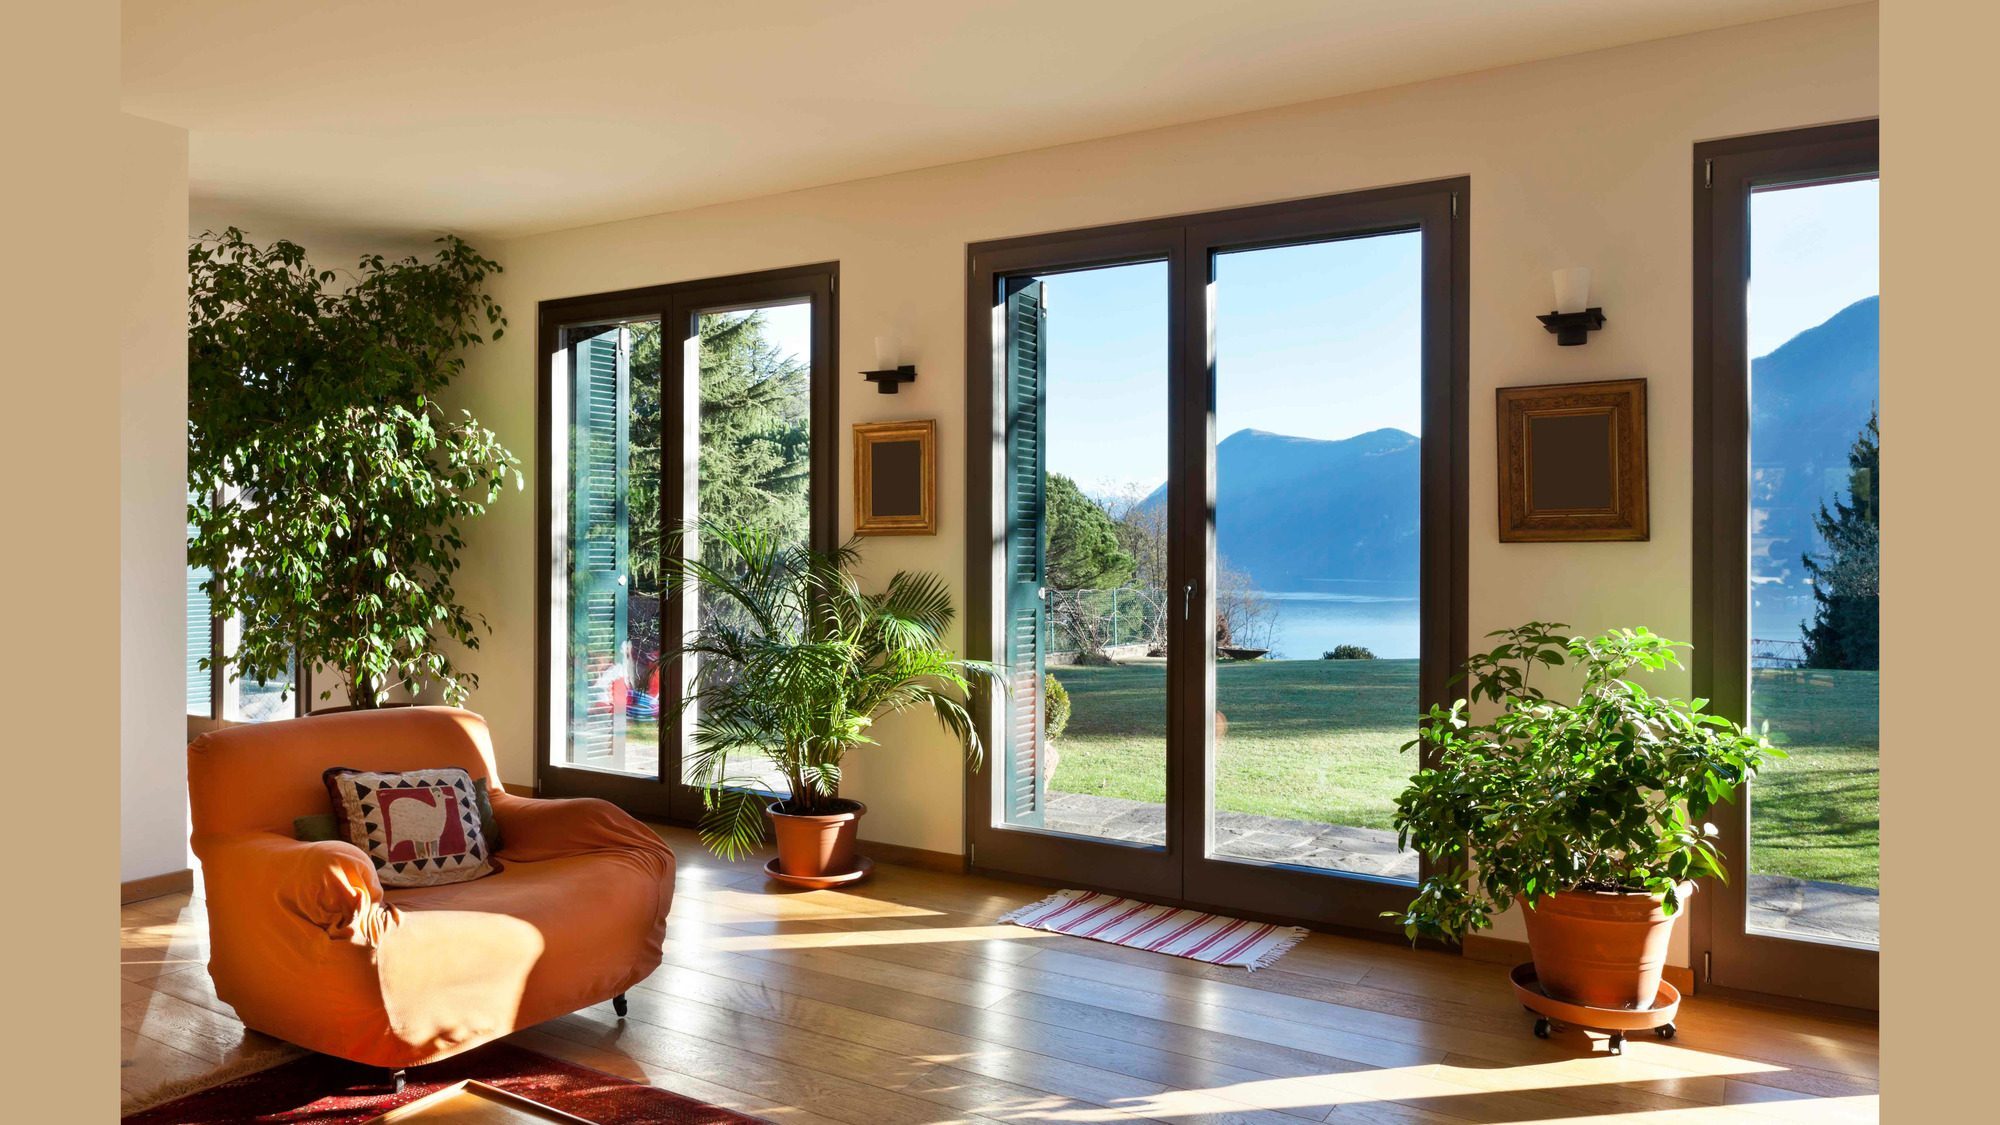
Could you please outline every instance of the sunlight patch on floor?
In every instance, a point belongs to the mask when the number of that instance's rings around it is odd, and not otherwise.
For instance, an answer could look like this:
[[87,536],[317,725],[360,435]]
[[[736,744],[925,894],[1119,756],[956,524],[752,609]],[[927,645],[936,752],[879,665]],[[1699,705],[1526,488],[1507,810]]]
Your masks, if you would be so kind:
[[995,941],[1030,941],[1057,935],[1007,925],[992,926],[850,931],[756,935],[737,937],[708,937],[703,940],[704,947],[721,951],[848,947]]

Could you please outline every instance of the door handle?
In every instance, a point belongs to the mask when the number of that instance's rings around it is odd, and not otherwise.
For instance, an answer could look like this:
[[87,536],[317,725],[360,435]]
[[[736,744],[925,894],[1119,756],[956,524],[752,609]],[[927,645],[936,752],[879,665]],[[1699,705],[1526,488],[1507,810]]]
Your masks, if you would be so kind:
[[1183,621],[1191,620],[1191,609],[1192,597],[1196,588],[1196,583],[1189,582],[1184,587]]

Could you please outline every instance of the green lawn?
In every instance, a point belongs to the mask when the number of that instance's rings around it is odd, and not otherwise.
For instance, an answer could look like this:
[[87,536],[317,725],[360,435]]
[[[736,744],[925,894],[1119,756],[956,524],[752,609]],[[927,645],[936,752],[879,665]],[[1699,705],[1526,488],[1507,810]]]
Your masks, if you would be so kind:
[[[1224,664],[1217,668],[1218,706],[1228,723],[1217,744],[1218,803],[1223,810],[1365,827],[1389,828],[1393,802],[1412,766],[1399,747],[1414,735],[1417,663],[1408,660],[1340,661],[1303,660]],[[1879,816],[1875,712],[1877,673],[1758,671],[1756,694],[1759,717],[1772,723],[1773,738],[1794,755],[1764,775],[1756,805],[1754,871],[1875,886]],[[1158,803],[1164,799],[1165,667],[1152,663],[1104,667],[1062,667],[1054,671],[1071,695],[1073,710],[1052,789]]]
[[1753,720],[1769,723],[1771,740],[1792,755],[1765,772],[1758,781],[1752,804],[1752,872],[1758,874],[1785,875],[1871,887],[1877,886],[1879,875],[1879,672],[1800,670],[1757,670],[1753,684]]

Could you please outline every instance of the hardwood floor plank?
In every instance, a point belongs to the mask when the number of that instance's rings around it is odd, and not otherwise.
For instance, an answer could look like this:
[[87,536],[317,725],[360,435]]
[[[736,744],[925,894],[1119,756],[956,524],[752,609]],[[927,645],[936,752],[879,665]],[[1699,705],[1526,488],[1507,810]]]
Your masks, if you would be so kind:
[[[1483,972],[1490,982],[1480,992],[1489,998],[1481,1005],[1423,998],[1359,986],[1333,978],[1273,978],[1273,970],[1252,974],[1234,969],[1219,977],[1212,966],[1059,936],[1033,946],[1028,967],[1050,966],[1076,983],[1053,983],[1029,973],[1010,977],[1016,989],[1053,995],[1088,994],[1100,1008],[1185,1021],[1216,1031],[1208,1015],[1183,1008],[1177,1015],[1159,1006],[1162,995],[1234,1012],[1241,1010],[1308,1024],[1356,1029],[1370,1036],[1462,1053],[1505,1063],[1529,1064],[1550,1058],[1551,1045],[1522,1037],[1527,1024],[1501,974],[1487,965],[1468,965],[1460,975]],[[1771,1013],[1759,1012],[1769,1036],[1750,1045],[1732,1041],[1725,1046],[1760,1052],[1780,1068],[1760,1068],[1744,1080],[1844,1095],[1871,1091],[1874,1052],[1835,1037],[1798,1034],[1772,1028]],[[1341,1057],[1382,1065],[1409,1065],[1416,1057],[1384,1055],[1382,1046],[1349,1040]],[[922,946],[898,944],[892,955],[879,946],[853,949],[853,954],[908,962],[921,958],[963,961],[965,954],[912,953]],[[1667,1059],[1669,1065],[1704,1072],[1706,1064],[1688,1053],[1691,1036]],[[927,922],[906,916],[887,921],[871,910],[869,925],[923,929]],[[930,922],[957,925],[970,920],[947,913],[928,915]],[[756,904],[738,899],[736,910],[756,912]],[[1132,957],[1092,956],[1104,948]],[[785,910],[789,920],[803,924],[795,907]],[[1284,983],[1294,984],[1304,995],[1282,991]],[[1245,989],[1268,993],[1267,998],[1242,995]],[[1266,1028],[1266,1039],[1283,1032],[1282,1028]],[[1180,967],[1187,965],[1210,971],[1190,973]],[[843,910],[843,903],[827,902],[827,909]],[[1377,944],[1329,937],[1355,945]],[[823,923],[836,931],[842,922]]]
[[[770,1012],[796,1024],[800,1002],[825,1006],[819,1023],[841,1035],[883,1045],[886,1049],[946,1051],[948,1056],[935,1059],[1006,1082],[1111,1107],[1172,1092],[1259,1079],[1261,1075],[1079,1031],[1051,1027],[929,997],[893,993],[842,976],[758,961],[741,955],[682,953],[644,985],[672,996],[695,995],[738,1010]],[[1183,1097],[1207,1116],[1241,1120],[1262,1119],[1243,1111],[1276,1108],[1298,1117],[1296,1099],[1271,1107],[1238,1099]],[[741,989],[720,988],[700,976],[736,981]],[[1303,1115],[1317,1121],[1328,1106],[1318,1106]]]
[[618,1051],[598,1047],[553,1035],[538,1026],[509,1037],[510,1042],[563,1060],[678,1093],[686,1097],[786,1125],[837,1125],[836,1121],[795,1106],[756,1097],[680,1071],[649,1064]]
[[[621,1021],[600,1005],[516,1034],[513,1040],[538,1051],[787,1125],[1151,1121],[1182,1125],[1463,1125],[1467,1122],[1856,1122],[1879,1120],[1877,1033],[1873,1026],[1693,996],[1684,1006],[1677,1040],[1631,1039],[1621,1056],[1605,1054],[1602,1037],[1565,1028],[1548,1042],[1532,1038],[1501,967],[1388,944],[1313,933],[1271,968],[1253,973],[996,923],[1000,914],[1049,894],[1046,888],[881,864],[870,882],[842,890],[801,892],[775,885],[761,871],[763,856],[728,862],[706,854],[685,830],[655,828],[680,859],[664,964],[632,992],[631,1016]],[[205,908],[185,893],[121,908],[121,1084],[128,1096],[285,1046],[246,1030],[208,982]]]
[[126,1028],[121,1030],[121,1093],[127,1098],[147,1094],[169,1083],[196,1078],[218,1068],[214,1060]]
[[594,1011],[583,1011],[540,1025],[548,1033],[603,1048],[614,1049],[651,1064],[690,1074],[776,1102],[811,1106],[819,1114],[855,1125],[909,1125],[940,1120],[985,1121],[978,1115],[941,1114],[937,1104],[794,1062],[764,1057],[641,1021],[621,1021]]
[[170,1044],[185,1052],[220,1063],[279,1053],[280,1041],[248,1030],[236,1019],[163,992],[153,991],[150,996],[125,1004],[121,1009],[121,1026],[125,1029]]

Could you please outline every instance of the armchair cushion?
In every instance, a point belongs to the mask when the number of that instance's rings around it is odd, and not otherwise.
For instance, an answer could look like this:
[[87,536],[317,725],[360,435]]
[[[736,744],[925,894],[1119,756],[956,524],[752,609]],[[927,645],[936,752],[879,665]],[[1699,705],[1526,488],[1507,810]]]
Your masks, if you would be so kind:
[[324,771],[324,779],[345,839],[370,857],[383,884],[392,887],[412,887],[464,882],[492,872],[491,854],[483,834],[471,777],[464,768],[451,768],[382,772],[336,767]]

